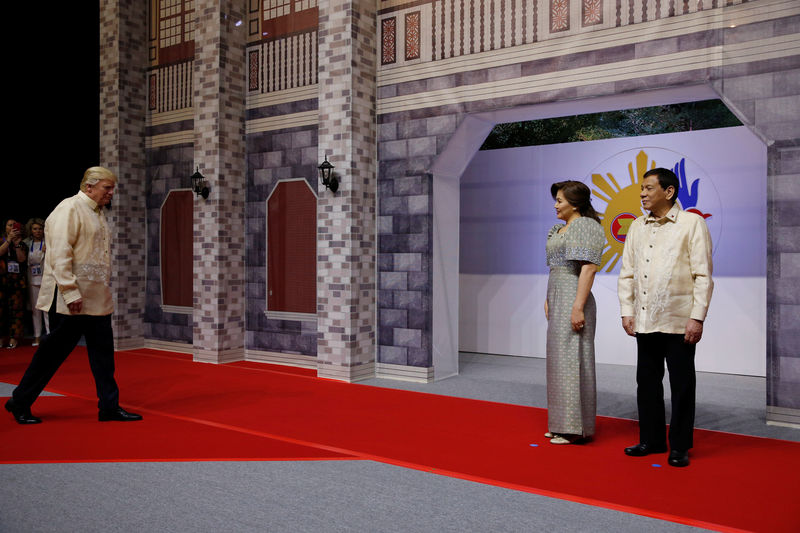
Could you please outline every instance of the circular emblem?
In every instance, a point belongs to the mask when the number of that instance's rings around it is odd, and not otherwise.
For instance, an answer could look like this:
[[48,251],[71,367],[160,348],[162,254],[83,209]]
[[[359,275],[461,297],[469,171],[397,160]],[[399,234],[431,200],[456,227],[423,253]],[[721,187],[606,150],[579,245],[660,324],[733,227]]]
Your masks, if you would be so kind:
[[611,225],[611,235],[617,242],[624,243],[631,223],[636,219],[636,216],[630,213],[624,212],[613,218]]
[[673,170],[680,181],[678,203],[682,209],[695,213],[706,219],[714,244],[718,242],[722,216],[719,198],[713,183],[704,169],[684,155],[667,148],[649,146],[621,151],[603,161],[591,173],[592,195],[597,202],[594,208],[600,213],[601,223],[605,231],[607,245],[601,259],[600,271],[611,272],[618,268],[629,228],[634,219],[646,213],[641,206],[641,183],[645,172],[659,166]]

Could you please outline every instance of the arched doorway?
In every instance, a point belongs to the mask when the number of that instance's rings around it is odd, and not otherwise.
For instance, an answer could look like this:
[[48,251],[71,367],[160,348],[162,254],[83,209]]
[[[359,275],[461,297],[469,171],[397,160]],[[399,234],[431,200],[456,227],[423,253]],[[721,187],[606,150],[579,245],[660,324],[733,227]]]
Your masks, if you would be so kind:
[[[708,84],[695,86],[667,89],[565,102],[559,102],[471,115],[465,118],[431,168],[433,179],[433,359],[437,380],[458,373],[459,331],[459,281],[460,179],[475,154],[495,124],[514,121],[543,119],[555,117],[720,98]],[[765,346],[759,349],[761,371],[756,375],[763,375]],[[613,304],[613,316],[616,322],[617,309]],[[760,327],[761,338],[765,339],[765,330]],[[765,175],[759,179],[766,181]],[[765,304],[762,297],[762,309]]]

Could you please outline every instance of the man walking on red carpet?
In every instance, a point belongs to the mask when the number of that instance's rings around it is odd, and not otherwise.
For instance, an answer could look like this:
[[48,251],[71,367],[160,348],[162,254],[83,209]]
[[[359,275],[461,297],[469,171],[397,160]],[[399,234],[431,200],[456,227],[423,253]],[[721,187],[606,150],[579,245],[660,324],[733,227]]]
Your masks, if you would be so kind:
[[639,217],[631,224],[625,240],[618,286],[623,328],[628,335],[637,337],[637,402],[639,417],[639,443],[624,450],[628,456],[641,456],[666,452],[667,437],[662,384],[665,360],[669,373],[672,407],[669,435],[670,451],[667,464],[678,467],[689,466],[689,450],[693,445],[696,379],[694,361],[696,344],[700,340],[713,288],[711,239],[704,219],[696,214],[683,211],[676,203],[680,186],[677,176],[669,169],[657,168],[644,173],[641,194],[642,207],[651,214]]
[[119,392],[114,376],[114,348],[111,318],[113,303],[110,288],[110,234],[102,208],[110,203],[118,178],[108,169],[101,167],[91,167],[84,174],[78,194],[62,201],[46,220],[45,233],[47,251],[37,308],[50,313],[51,333],[43,338],[22,379],[5,406],[19,424],[36,424],[42,421],[31,413],[31,406],[83,336],[85,337],[90,365],[97,389],[100,421],[134,421],[143,419],[140,415],[127,412],[119,406]]

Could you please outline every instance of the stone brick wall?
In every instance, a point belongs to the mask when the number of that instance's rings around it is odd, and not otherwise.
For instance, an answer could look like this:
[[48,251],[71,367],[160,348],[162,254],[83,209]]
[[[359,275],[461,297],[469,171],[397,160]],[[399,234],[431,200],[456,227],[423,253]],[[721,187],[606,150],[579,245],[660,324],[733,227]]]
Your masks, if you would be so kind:
[[[768,347],[767,398],[768,420],[800,424],[800,338],[800,139],[796,138],[792,142],[776,143],[769,149],[768,214],[769,218],[768,225]],[[800,94],[800,70],[795,70],[793,75],[796,94]],[[800,105],[796,104],[791,110],[792,116],[797,117],[800,113]]]
[[319,3],[319,143],[318,162],[327,156],[342,179],[341,189],[335,195],[321,188],[318,203],[318,375],[348,380],[355,380],[374,375],[375,341],[375,205],[376,200],[375,111],[376,35],[375,3],[368,0],[327,0]]
[[[553,21],[549,11],[567,3],[543,0],[517,14],[539,20],[524,39],[499,23],[481,28],[484,47],[454,58],[433,47],[432,36],[455,36],[440,8],[446,3],[396,2],[376,13],[374,2],[334,0],[320,2],[318,103],[305,92],[293,101],[288,92],[282,103],[249,110],[244,109],[246,56],[242,38],[231,22],[244,10],[244,2],[197,0],[193,161],[211,181],[211,199],[196,203],[194,343],[204,358],[219,361],[240,356],[242,338],[255,349],[318,354],[320,375],[352,380],[371,374],[373,361],[416,368],[432,366],[433,177],[429,173],[466,117],[478,113],[571,102],[633,92],[698,85],[712,86],[741,119],[769,145],[768,397],[771,406],[798,409],[798,321],[798,175],[798,31],[800,6],[789,0],[685,2],[671,12],[668,3],[649,0],[634,5],[607,0],[591,3],[602,10],[602,23],[585,24],[582,2],[569,3],[569,18]],[[307,323],[268,321],[264,315],[264,202],[275,182],[285,176],[316,180],[315,165],[327,154],[343,181],[337,196],[318,187],[318,343]],[[127,24],[135,10],[133,1],[107,2],[109,11],[103,22],[119,50],[135,50],[139,42],[111,27],[117,17]],[[244,147],[244,121],[273,121],[287,115],[306,122],[317,107],[320,122],[251,133]],[[382,19],[396,15],[404,33],[393,35],[398,62],[379,65],[386,42],[376,33]],[[136,96],[131,93],[121,99],[111,91],[102,133],[114,150],[119,143],[112,113]],[[120,80],[135,74],[114,69],[120,58],[107,54],[111,87],[124,94]],[[133,137],[124,146],[119,159],[134,161],[136,141]],[[138,124],[135,105],[120,116],[122,123]],[[136,330],[134,305],[123,314],[135,324],[121,329]],[[148,311],[148,324],[166,324]],[[126,244],[125,260],[138,244]],[[415,53],[401,55],[408,43]]]
[[[265,315],[267,282],[266,275],[266,201],[280,180],[303,178],[317,192],[317,130],[316,125],[289,129],[252,133],[247,135],[247,161],[246,246],[247,280],[246,285],[247,324],[246,345],[248,350],[253,350],[317,356],[317,321],[279,320],[269,318]],[[276,109],[259,109],[250,111],[250,116],[273,115]],[[304,110],[308,107],[308,103],[300,103],[291,108]]]
[[800,424],[800,320],[800,267],[800,169],[800,87],[800,58],[798,54],[764,58],[759,61],[739,61],[735,52],[737,48],[750,42],[769,40],[776,42],[799,42],[800,15],[796,15],[725,28],[721,40],[725,59],[722,66],[714,70],[713,84],[727,104],[747,126],[768,145],[767,192],[768,196],[767,325],[767,419],[773,421]]
[[237,22],[245,19],[245,1],[195,0],[197,19],[195,36],[194,91],[194,163],[208,179],[211,191],[208,200],[196,199],[194,213],[194,291],[193,336],[195,360],[221,362],[244,359],[245,316],[245,174],[245,98],[246,78],[244,25],[237,26]]
[[432,299],[432,190],[431,177],[427,172],[436,154],[445,146],[449,135],[455,131],[456,117],[451,115],[417,118],[405,114],[398,116],[380,118],[378,151],[380,164],[378,187],[379,204],[378,219],[379,250],[378,263],[379,279],[378,292],[379,362],[383,363],[421,367],[431,367]]
[[797,5],[778,1],[726,7],[721,15],[709,12],[690,15],[692,25],[681,35],[665,20],[648,22],[648,34],[634,37],[634,29],[620,30],[612,46],[582,37],[577,51],[578,40],[568,37],[541,48],[532,45],[524,56],[497,50],[492,62],[450,62],[433,69],[412,65],[384,70],[378,80],[379,138],[379,362],[423,366],[432,364],[429,329],[419,322],[432,312],[430,285],[415,285],[429,270],[433,252],[429,231],[432,188],[421,178],[449,144],[454,131],[467,115],[640,91],[709,84],[756,134],[770,146],[770,249],[768,313],[770,317],[768,359],[771,405],[796,407],[798,401],[797,328],[797,250],[797,201],[796,148],[800,139],[798,75],[800,56],[796,53],[800,18]]
[[145,78],[147,31],[147,4],[136,0],[102,0],[100,11],[100,60],[101,64],[100,121],[100,164],[109,168],[116,174],[119,180],[111,210],[108,217],[112,232],[112,288],[115,306],[113,325],[117,350],[143,346],[143,318],[145,283],[144,273],[146,248],[144,207],[145,177],[144,142],[146,106]]
[[[190,188],[189,177],[194,173],[193,160],[193,146],[189,144],[179,144],[147,149],[146,215],[147,219],[147,243],[146,288],[144,322],[144,338],[192,344],[192,315],[162,311],[160,242],[161,220],[161,208],[170,190]],[[149,135],[156,135],[160,130],[156,128],[150,128]]]

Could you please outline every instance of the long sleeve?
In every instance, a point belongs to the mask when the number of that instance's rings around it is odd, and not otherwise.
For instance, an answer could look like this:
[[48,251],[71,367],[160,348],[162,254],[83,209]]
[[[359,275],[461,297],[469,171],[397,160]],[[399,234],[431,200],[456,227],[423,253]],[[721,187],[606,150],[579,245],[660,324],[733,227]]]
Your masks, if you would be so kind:
[[103,214],[92,200],[82,192],[61,202],[46,220],[45,237],[46,253],[37,309],[49,310],[57,289],[58,293],[56,312],[70,315],[69,304],[79,299],[83,302],[81,314],[100,316],[111,314],[113,310],[113,300],[110,289],[111,266],[110,261],[110,245],[108,228]]
[[707,314],[713,290],[713,284],[712,273],[713,269],[712,258],[712,244],[710,234],[704,220],[700,219],[697,223],[691,238],[689,254],[690,270],[693,281],[693,299],[690,317],[703,322]]
[[57,209],[48,219],[46,226],[45,239],[48,252],[45,260],[54,279],[59,292],[67,305],[81,298],[81,293],[78,286],[77,277],[73,271],[74,257],[74,248],[80,228],[80,221],[77,211],[73,209]]
[[622,262],[618,282],[618,296],[620,304],[620,316],[635,316],[635,297],[634,274],[636,266],[635,263],[635,235],[641,220],[636,219],[631,225],[627,234],[622,255]]

